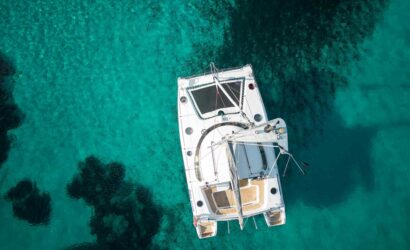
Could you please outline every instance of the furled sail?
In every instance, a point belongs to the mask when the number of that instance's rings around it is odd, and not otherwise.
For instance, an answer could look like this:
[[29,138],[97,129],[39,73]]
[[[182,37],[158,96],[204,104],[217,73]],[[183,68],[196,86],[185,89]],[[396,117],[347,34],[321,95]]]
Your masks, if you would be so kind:
[[233,143],[245,143],[243,144],[252,143],[258,143],[262,144],[267,143],[276,143],[280,146],[287,150],[288,150],[287,134],[285,122],[282,119],[278,118],[257,126],[251,128],[242,130],[233,134],[226,136],[223,141],[227,141]]

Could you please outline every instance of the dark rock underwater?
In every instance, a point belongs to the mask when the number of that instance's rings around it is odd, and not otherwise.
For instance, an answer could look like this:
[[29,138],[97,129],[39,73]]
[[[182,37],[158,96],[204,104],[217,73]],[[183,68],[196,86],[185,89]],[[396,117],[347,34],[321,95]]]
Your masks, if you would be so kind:
[[35,183],[29,180],[23,180],[18,182],[16,186],[10,189],[5,196],[7,200],[12,202],[13,213],[17,218],[25,220],[31,224],[36,225],[42,224],[44,225],[48,224],[50,220],[51,208],[51,199],[50,194],[43,192],[39,190]]
[[23,115],[17,106],[14,102],[12,94],[12,87],[9,81],[12,76],[16,73],[15,69],[8,58],[0,52],[0,168],[2,163],[6,161],[8,152],[11,146],[12,138],[8,133],[8,131],[17,128],[21,124]]
[[90,206],[94,208],[94,214],[90,221],[91,233],[96,235],[97,239],[96,245],[90,244],[81,247],[95,247],[99,249],[143,249],[151,247],[151,238],[158,232],[161,216],[160,207],[153,202],[150,191],[141,185],[137,185],[125,180],[125,171],[124,166],[116,162],[105,164],[95,157],[91,156],[78,164],[79,174],[75,175],[71,183],[67,185],[67,191],[70,196],[75,199],[82,199]]

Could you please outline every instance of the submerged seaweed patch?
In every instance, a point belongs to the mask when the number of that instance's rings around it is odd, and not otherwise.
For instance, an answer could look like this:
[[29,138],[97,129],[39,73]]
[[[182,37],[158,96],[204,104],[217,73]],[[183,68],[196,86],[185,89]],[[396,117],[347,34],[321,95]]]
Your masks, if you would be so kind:
[[4,55],[0,53],[0,165],[7,160],[7,155],[10,148],[11,141],[11,137],[7,134],[9,130],[17,128],[21,124],[22,114],[18,107],[14,103],[12,95],[8,85],[6,85],[6,80],[10,77],[15,74],[15,70],[10,62]]
[[160,208],[152,200],[151,193],[146,187],[136,184],[124,180],[125,174],[125,170],[122,164],[114,162],[105,164],[95,157],[90,156],[83,162],[78,163],[79,172],[67,186],[67,191],[70,197],[77,199],[83,199],[86,203],[94,208],[94,214],[90,221],[91,233],[97,236],[97,244],[100,249],[133,249],[150,248],[152,239],[159,230],[161,217]]
[[38,188],[35,183],[29,180],[21,180],[16,186],[11,188],[8,192],[5,197],[8,200],[12,202],[13,212],[15,216],[21,219],[25,220],[34,225],[41,224],[46,224],[50,221],[51,207],[51,198],[49,194],[44,192],[40,192]]
[[274,1],[262,4],[257,0],[239,0],[231,11],[231,27],[225,34],[226,43],[219,52],[218,63],[222,67],[230,67],[236,65],[252,64],[257,78],[269,117],[281,116],[287,121],[289,129],[292,134],[291,140],[297,144],[306,146],[306,137],[314,134],[323,127],[327,114],[330,110],[337,88],[347,86],[347,81],[341,73],[343,68],[352,61],[360,57],[359,46],[367,36],[371,35],[386,6],[385,0],[365,1],[339,1],[304,0]]

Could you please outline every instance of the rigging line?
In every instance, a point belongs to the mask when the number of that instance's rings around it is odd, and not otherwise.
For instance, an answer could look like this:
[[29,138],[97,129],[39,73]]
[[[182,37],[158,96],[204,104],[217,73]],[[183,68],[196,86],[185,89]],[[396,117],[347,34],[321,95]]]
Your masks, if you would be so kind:
[[248,101],[246,101],[247,106],[251,114],[253,114],[253,113]]
[[[253,114],[253,113],[248,101],[245,101],[246,104],[251,114]],[[243,81],[243,86],[242,90],[244,93],[245,89],[245,81]],[[246,98],[245,94],[244,97],[245,98]]]
[[[216,72],[214,75],[214,79],[217,86],[221,88],[222,91],[226,96],[229,101],[234,107],[238,108],[238,109],[241,114],[249,123],[249,124],[253,124],[251,121],[238,105],[235,102],[230,96],[224,88],[220,82],[218,78],[218,70],[215,65],[214,63],[210,63],[211,71]],[[221,99],[223,103],[223,99],[221,97]],[[225,108],[225,103],[224,106]]]
[[246,146],[247,145],[243,145],[244,152],[246,160],[247,160],[249,171],[251,175],[253,174],[251,168],[251,166],[249,160],[247,151]]
[[215,103],[215,107],[214,108],[216,111],[218,103],[218,99],[219,91],[217,85],[215,85],[216,89]]
[[[229,90],[233,91],[232,92],[237,94],[237,96],[240,96],[240,89],[239,91],[234,88]],[[242,87],[242,83],[240,83],[241,85]]]
[[[211,149],[210,151],[205,154],[204,156],[200,156],[199,162],[200,161],[204,159],[202,158],[204,158],[213,152],[212,151]],[[222,144],[214,144],[214,149],[215,151],[216,147],[218,147]]]
[[215,77],[218,77],[218,72],[219,74],[218,70],[213,62],[211,62],[210,65],[211,72],[215,79]]
[[281,152],[279,152],[277,157],[272,165],[270,170],[268,174],[268,176],[269,176],[274,168],[274,167],[278,160],[281,155]]
[[285,177],[287,168],[290,160],[290,156],[288,156],[288,159],[286,164],[285,167],[283,175],[283,177]]
[[[216,91],[216,97],[214,110],[217,110],[218,104],[217,106],[218,102],[218,96],[220,96],[219,89],[217,85],[215,83]],[[213,142],[215,138],[215,133],[213,133]],[[222,135],[217,128],[217,132],[222,136]],[[224,103],[223,102],[222,98],[221,98],[223,106],[225,107]],[[214,121],[217,119],[215,116]],[[216,66],[214,65],[213,65],[214,67]]]
[[239,112],[243,113],[241,109],[231,97],[227,92],[223,86],[221,84],[218,79],[214,79],[216,80],[216,85],[218,85],[222,91],[226,96],[226,97],[232,105],[238,109],[239,111]]
[[[229,139],[229,137],[232,138],[232,137],[236,140],[237,140],[244,137],[248,137],[250,136],[255,137],[255,134],[245,133],[243,134],[236,134],[228,135],[230,136],[226,139]],[[249,131],[244,131],[247,132]],[[273,139],[273,137],[271,138]],[[275,141],[271,141],[273,142]]]
[[[233,89],[229,86],[229,83],[236,83],[234,82],[226,82],[219,85],[222,87],[223,87],[222,84],[224,84],[230,91],[232,95],[236,100],[238,102],[238,106],[240,109],[239,105],[241,104],[240,99],[241,94],[240,96],[241,91],[242,90],[244,89],[244,84],[245,82],[244,81],[240,82],[241,84],[241,90],[236,91],[237,90]],[[247,102],[248,107],[249,109],[249,105]]]
[[[223,100],[222,96],[218,91],[218,96],[220,97],[224,108],[226,107],[226,106]],[[219,88],[218,85],[217,88]]]
[[[223,92],[227,95],[230,102],[232,102],[233,105],[239,109],[239,112],[251,125],[252,123],[248,117],[247,116],[245,112],[244,113],[240,106],[241,104],[240,100],[233,94],[233,96],[237,99],[238,103],[237,105],[234,100],[231,99],[233,98],[229,98],[230,95],[228,93],[225,89],[224,90],[222,84],[220,84],[221,89],[223,89]],[[231,90],[232,93],[232,91],[228,84],[224,84]]]
[[[223,136],[221,132],[219,131],[219,127],[215,127],[217,128],[215,129],[221,137],[222,139]],[[216,123],[220,123],[216,120],[220,117],[218,116],[214,118],[214,122]],[[212,140],[215,141],[215,134],[217,133],[213,133],[212,139],[213,138]],[[215,145],[216,145],[220,143],[215,143]]]
[[243,226],[245,227],[247,222],[250,217],[247,217],[245,221]]
[[[232,149],[233,154],[234,152],[235,160],[235,166],[237,164],[238,160],[238,154],[236,153],[235,155],[235,153]],[[236,171],[238,169],[236,166]],[[237,149],[236,151],[238,151]],[[233,147],[232,148],[233,150]]]
[[[235,166],[236,170],[238,170],[237,165],[239,154],[239,150],[235,150],[238,152],[235,154]],[[240,186],[238,187],[239,189],[240,192]],[[248,164],[249,166],[249,162],[248,160]],[[233,149],[233,145],[232,148]],[[231,151],[233,152],[233,150]],[[238,178],[239,180],[239,177]],[[246,225],[246,222],[245,223]]]
[[[217,84],[215,84],[216,91],[215,96],[216,94],[215,99],[215,105],[214,110],[216,110],[218,106],[218,97],[220,94],[219,95],[219,90]],[[214,82],[216,77],[217,78],[218,77],[216,73],[215,75],[216,70],[217,72],[216,67],[214,63],[211,63],[210,65],[211,71],[213,74]],[[213,138],[214,140],[214,135]]]
[[[221,137],[221,139],[224,137],[222,133],[221,133],[219,129],[221,128],[219,127],[218,127],[215,129]],[[213,141],[215,138],[215,134],[217,133],[213,133]],[[221,145],[219,143],[215,143],[215,145]],[[217,119],[216,117],[215,119]]]
[[216,110],[218,106],[217,107],[218,101],[218,97],[220,97],[219,89],[216,83],[215,85],[216,91],[215,96],[216,94],[215,99],[215,105],[214,109]]
[[236,204],[236,208],[238,212],[238,220],[241,230],[243,229],[243,213],[241,200],[239,182],[237,171],[236,167],[232,161],[234,160],[233,157],[233,147],[227,143],[225,144],[227,153],[231,177],[232,188],[234,195],[234,199]]
[[204,131],[199,139],[198,143],[196,146],[194,160],[194,167],[196,174],[197,179],[198,181],[202,181],[202,175],[200,165],[200,158],[202,146],[201,146],[205,138],[209,133],[215,129],[220,127],[229,125],[239,127],[243,129],[249,128],[248,127],[248,125],[244,123],[238,122],[234,122],[226,121],[228,122],[223,122],[216,124],[215,124],[208,128]]
[[[228,87],[228,88],[238,102],[239,104],[240,100],[240,89],[239,91],[239,92],[238,92],[234,89],[232,89],[229,85],[229,83],[236,83],[239,81],[230,81],[232,82],[227,82],[221,84],[222,87],[222,84],[223,84]],[[244,84],[244,82],[242,81],[240,82],[241,86],[241,90]],[[235,95],[235,93],[239,93],[238,94],[238,96]],[[239,99],[238,97],[239,95]]]
[[288,153],[293,160],[296,164],[299,169],[302,173],[304,176],[305,174],[305,173],[296,160],[293,156],[292,154]]
[[[247,102],[247,98],[245,102],[251,114],[253,114],[253,112],[248,101]],[[245,86],[244,86],[242,90],[243,91],[245,91]],[[245,84],[245,80],[243,84],[245,85]],[[246,98],[245,94],[244,97],[245,98]]]
[[232,94],[234,98],[235,96],[235,98],[238,103],[238,106],[240,104],[240,100],[238,98],[235,94],[231,87],[229,86],[229,82],[223,84],[226,85]]
[[258,230],[257,224],[256,223],[255,218],[256,217],[252,216],[256,230]]
[[[219,72],[214,63],[211,63],[210,65],[211,71],[213,75],[214,80],[216,84],[215,83],[216,91],[216,100],[215,111],[217,107],[217,102],[219,96],[221,99],[221,101],[223,105],[223,107],[227,107],[226,106],[221,95],[219,91],[219,85],[218,87],[219,82],[218,75]],[[223,91],[222,88],[221,90]]]
[[[240,90],[238,91],[234,88],[229,87],[229,85],[227,85],[229,89],[235,96],[238,101],[239,101],[240,94]],[[225,84],[231,83],[232,82],[229,82]]]
[[221,151],[220,149],[217,157],[217,165],[216,170],[218,171],[219,164],[219,160],[222,153],[222,149]]
[[[212,137],[212,141],[215,141],[215,133],[213,133]],[[217,117],[214,118],[214,123],[218,123],[216,121]],[[216,109],[216,108],[215,107],[215,109]],[[222,136],[222,135],[221,134],[221,136]]]
[[[230,140],[228,139],[234,138],[234,140],[237,140],[244,137],[255,136],[255,134],[253,134],[246,130],[243,130],[233,134],[228,135],[226,139],[224,140]],[[260,127],[259,126],[254,129],[256,129],[255,131],[256,135],[264,133],[264,132],[261,127],[261,130],[256,130]],[[272,136],[271,142],[274,143],[276,142],[277,144],[276,140],[272,139],[275,138]],[[249,122],[249,120],[245,114],[245,118],[247,118]],[[219,143],[223,142],[222,140],[221,142],[217,142]],[[244,132],[242,135],[241,132]],[[268,136],[271,135],[270,133]]]
[[[220,96],[218,87],[219,86],[215,85],[216,89],[216,97],[215,106],[214,110],[216,110],[218,106],[217,107],[218,101],[218,96]],[[213,133],[213,141],[215,138],[215,133]],[[216,119],[218,118],[214,118],[214,122]],[[219,131],[218,132],[219,134]]]
[[[245,147],[243,147],[245,152],[245,156],[247,161],[249,170],[252,175],[252,173],[250,167],[249,159],[248,158]],[[240,151],[239,151],[237,147],[236,147],[237,149],[235,153],[236,153],[235,156],[235,165],[237,165],[239,154]]]
[[[219,130],[219,128],[216,128],[216,130],[221,137],[223,137],[223,136]],[[215,133],[213,133],[212,138],[212,140],[215,140]],[[215,121],[220,117],[218,116],[214,118],[214,122]],[[215,109],[216,111],[216,106]]]
[[[260,145],[268,147],[276,148],[280,148],[279,146],[271,145],[273,144],[253,143],[241,142],[235,141],[231,141],[232,143],[239,144],[247,145],[260,146]],[[228,141],[228,139],[225,139],[220,141],[216,143],[215,144],[215,145],[219,145],[223,143],[224,141]]]
[[[251,108],[251,106],[250,106],[248,101],[244,102],[246,103],[246,106],[248,106],[249,111],[252,115],[253,113],[253,112]],[[268,118],[267,116],[266,118]],[[249,118],[248,119],[249,121]]]
[[238,142],[233,142],[236,144],[250,145],[257,146],[263,146],[275,148],[279,148],[279,146],[272,145],[272,144],[254,143]]
[[221,132],[219,131],[219,127],[215,129],[219,134],[221,137],[222,139],[223,136]]
[[[212,137],[212,141],[215,141],[215,133],[213,133]],[[216,118],[214,118],[214,123],[216,123]]]
[[216,180],[218,179],[217,174],[216,166],[215,157],[213,145],[213,142],[211,142],[211,150],[212,154],[213,166],[215,178]]
[[257,146],[260,152],[262,159],[263,164],[262,168],[266,171],[267,167],[267,162],[265,149],[260,142],[259,144],[258,142],[258,146]]
[[[215,111],[217,109],[218,97],[218,95],[221,99],[223,106],[224,108],[225,106],[225,105],[221,96],[219,92],[219,89],[217,85],[215,85],[217,93],[216,94],[216,100],[215,109],[214,107]],[[222,138],[223,136],[218,129],[218,128],[216,129],[218,133],[219,133]],[[213,141],[215,137],[215,132],[213,135]],[[213,119],[215,120],[218,118]]]

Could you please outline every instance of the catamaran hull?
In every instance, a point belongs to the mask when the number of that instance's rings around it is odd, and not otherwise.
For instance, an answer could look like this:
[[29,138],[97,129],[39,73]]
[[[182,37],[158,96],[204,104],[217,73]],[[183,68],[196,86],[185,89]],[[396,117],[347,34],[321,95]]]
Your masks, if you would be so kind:
[[[278,155],[276,151],[279,146],[287,151],[287,135],[285,122],[279,118],[268,122],[264,105],[250,64],[243,67],[211,73],[203,75],[184,78],[178,78],[178,107],[179,129],[185,172],[194,221],[194,226],[200,239],[216,236],[218,221],[238,220],[242,229],[243,219],[257,215],[263,214],[268,226],[280,225],[285,223],[285,206],[283,200],[277,163]],[[252,144],[252,137],[264,141]],[[273,138],[276,144],[268,139]]]

